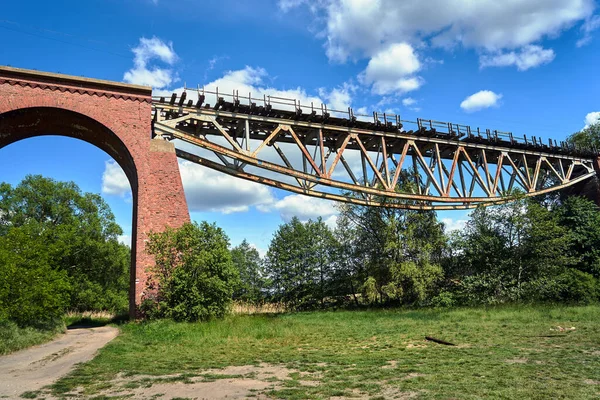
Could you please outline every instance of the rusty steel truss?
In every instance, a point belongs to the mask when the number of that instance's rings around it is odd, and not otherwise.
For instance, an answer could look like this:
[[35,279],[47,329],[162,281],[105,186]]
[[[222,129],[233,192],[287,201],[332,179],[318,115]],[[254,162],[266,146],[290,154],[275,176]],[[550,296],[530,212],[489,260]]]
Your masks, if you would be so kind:
[[[511,133],[476,129],[466,126],[429,120],[405,121],[398,116],[375,113],[371,116],[355,115],[351,108],[346,112],[329,110],[323,105],[316,109],[293,100],[265,96],[261,99],[231,95],[227,98],[220,93],[197,90],[174,94],[169,98],[153,97],[154,135],[183,143],[177,149],[177,156],[229,175],[310,196],[357,204],[415,209],[461,209],[510,201],[516,194],[533,196],[561,189],[593,177],[596,151],[575,148],[563,142],[549,141],[547,145],[537,138],[517,137]],[[212,105],[206,101],[213,98]]]

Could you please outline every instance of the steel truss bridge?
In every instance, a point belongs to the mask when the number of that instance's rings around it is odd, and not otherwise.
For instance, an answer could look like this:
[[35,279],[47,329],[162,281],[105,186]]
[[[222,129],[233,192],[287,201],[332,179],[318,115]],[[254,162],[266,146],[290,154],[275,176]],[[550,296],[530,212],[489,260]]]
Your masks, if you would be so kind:
[[352,109],[343,112],[327,109],[326,105],[301,104],[296,100],[267,96],[256,98],[199,89],[183,91],[170,97],[153,97],[153,134],[168,140],[178,140],[185,143],[176,150],[179,157],[229,175],[301,194],[354,204],[428,210],[462,209],[511,201],[517,195],[534,196],[562,189],[596,176],[595,167],[597,152],[550,140],[545,144],[537,137],[518,136],[508,132],[473,129],[468,126],[429,120],[405,121],[398,116],[374,113],[370,116],[354,114]]

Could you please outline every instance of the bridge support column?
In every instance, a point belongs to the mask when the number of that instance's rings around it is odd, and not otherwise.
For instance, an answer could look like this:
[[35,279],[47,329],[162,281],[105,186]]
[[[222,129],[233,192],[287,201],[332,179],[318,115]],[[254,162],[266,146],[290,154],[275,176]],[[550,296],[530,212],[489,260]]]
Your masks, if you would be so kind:
[[[133,199],[132,238],[130,276],[130,316],[134,317],[145,291],[150,269],[154,262],[153,257],[145,253],[149,232],[161,232],[166,226],[177,227],[190,220],[174,147],[170,142],[152,138],[152,88],[114,82],[0,66],[0,149],[22,139],[45,135],[61,135],[85,141],[103,150],[121,166],[130,183]],[[65,151],[60,157],[70,157]]]
[[[132,257],[135,251],[135,270],[131,273],[132,278],[130,294],[130,304],[139,306],[144,297],[149,273],[148,269],[155,263],[153,257],[147,253],[145,249],[148,238],[150,232],[161,232],[166,226],[173,227],[179,227],[190,220],[174,145],[170,142],[157,138],[150,141],[149,151],[147,155],[147,164],[142,173],[138,170],[138,183],[137,216],[133,216],[138,225],[133,227],[137,233],[132,241]],[[135,310],[131,308],[130,313],[134,316]]]

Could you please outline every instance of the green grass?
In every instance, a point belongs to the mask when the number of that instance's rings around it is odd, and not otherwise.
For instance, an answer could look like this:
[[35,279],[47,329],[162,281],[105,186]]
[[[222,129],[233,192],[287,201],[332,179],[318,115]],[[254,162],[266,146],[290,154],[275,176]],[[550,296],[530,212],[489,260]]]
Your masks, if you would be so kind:
[[[81,385],[87,395],[96,393],[118,374],[159,376],[174,374],[199,377],[206,368],[264,363],[281,364],[304,373],[313,373],[320,384],[313,386],[303,385],[299,374],[292,374],[269,394],[277,398],[298,399],[363,394],[376,398],[389,398],[415,392],[423,399],[471,398],[512,399],[520,398],[537,399],[591,399],[600,397],[600,306],[574,307],[536,307],[404,311],[396,310],[318,312],[279,315],[231,316],[224,320],[194,324],[165,321],[121,325],[122,334],[103,349],[95,359],[83,365],[53,386],[54,395],[64,394]],[[423,340],[426,335],[456,343],[453,348]],[[577,328],[567,332],[555,331],[557,326]]]
[[64,330],[64,326],[62,325],[45,329],[40,329],[29,327],[21,328],[14,323],[9,321],[0,321],[0,355],[4,355],[29,347],[43,343],[53,339],[56,335]]

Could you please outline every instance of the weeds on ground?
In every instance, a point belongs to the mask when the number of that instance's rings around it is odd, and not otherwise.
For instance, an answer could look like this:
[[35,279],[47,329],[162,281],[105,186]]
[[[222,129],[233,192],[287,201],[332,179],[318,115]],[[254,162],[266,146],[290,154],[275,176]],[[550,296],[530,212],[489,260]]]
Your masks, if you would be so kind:
[[20,327],[12,321],[0,321],[0,355],[4,355],[29,347],[49,341],[59,333],[64,331],[64,325],[60,322],[52,326],[36,328],[30,327]]

